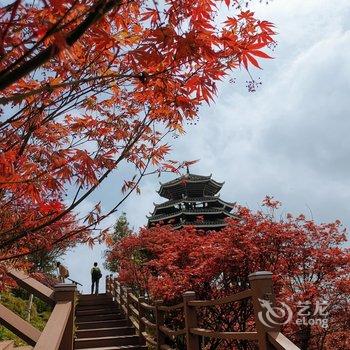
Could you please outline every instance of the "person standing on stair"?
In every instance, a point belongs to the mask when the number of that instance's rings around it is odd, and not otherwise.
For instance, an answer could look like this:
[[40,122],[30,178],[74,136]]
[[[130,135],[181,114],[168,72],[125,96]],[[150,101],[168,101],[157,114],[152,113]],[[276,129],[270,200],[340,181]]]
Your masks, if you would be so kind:
[[98,265],[97,262],[94,262],[94,265],[91,270],[91,276],[92,280],[91,289],[91,294],[94,294],[94,290],[95,290],[95,294],[97,295],[99,291],[99,281],[102,276],[102,275],[100,268],[96,265]]
[[57,262],[57,265],[56,265],[58,269],[58,276],[59,282],[64,283],[65,283],[65,278],[68,278],[69,276],[69,272],[67,268],[59,262]]

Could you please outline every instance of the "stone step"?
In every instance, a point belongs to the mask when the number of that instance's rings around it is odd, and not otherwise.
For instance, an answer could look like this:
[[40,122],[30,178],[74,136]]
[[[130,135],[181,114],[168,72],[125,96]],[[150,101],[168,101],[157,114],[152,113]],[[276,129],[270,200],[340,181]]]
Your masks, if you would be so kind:
[[121,336],[113,336],[107,337],[91,338],[75,339],[75,349],[99,348],[104,347],[122,346],[131,345],[139,345],[139,336],[135,335],[125,335]]
[[77,330],[76,333],[78,339],[86,338],[90,338],[95,337],[93,338],[104,337],[113,336],[130,335],[134,335],[135,333],[135,328],[133,327],[123,326],[125,327],[117,327],[101,328],[97,328],[87,329]]

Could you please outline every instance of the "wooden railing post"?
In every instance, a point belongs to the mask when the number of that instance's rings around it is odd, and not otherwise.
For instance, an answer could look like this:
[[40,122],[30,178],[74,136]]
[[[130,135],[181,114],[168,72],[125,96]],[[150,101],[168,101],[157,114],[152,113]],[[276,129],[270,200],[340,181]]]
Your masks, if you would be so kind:
[[166,344],[165,343],[165,337],[163,333],[160,329],[161,326],[164,326],[165,317],[164,316],[164,311],[160,310],[158,306],[162,305],[162,301],[161,300],[157,300],[155,303],[155,307],[156,327],[156,332],[157,346],[157,350],[160,350],[162,345]]
[[114,301],[117,301],[117,277],[114,277],[112,281],[112,287],[114,292],[113,296],[114,294]]
[[132,302],[131,301],[130,292],[131,294],[131,288],[127,287],[126,290],[126,314],[128,323],[131,324],[131,322],[130,318],[132,314],[130,306]]
[[114,289],[113,276],[111,273],[109,276],[109,292],[111,297],[112,295],[112,299],[114,295]]
[[141,304],[145,302],[145,297],[139,297],[138,300],[138,310],[139,316],[138,314],[139,332],[139,341],[140,345],[144,345],[145,343],[145,339],[143,335],[146,329],[145,325],[142,320],[143,317],[145,317],[145,314],[144,309]]
[[120,283],[119,287],[120,285],[120,306],[122,311],[125,311],[123,310],[124,300],[124,289],[122,285]]
[[190,291],[183,293],[184,312],[185,322],[186,338],[187,350],[199,350],[200,348],[199,336],[194,334],[191,334],[191,328],[197,328],[198,324],[197,319],[197,315],[195,307],[189,305],[188,302],[189,302],[196,299],[196,297],[195,292],[191,291]]
[[116,279],[115,282],[115,286],[117,287],[115,287],[118,292],[119,300],[117,296],[117,302],[119,303],[120,309],[121,307],[121,302],[122,304],[121,297],[121,285]]
[[278,325],[278,319],[276,323],[270,325],[266,316],[267,312],[267,308],[262,307],[261,301],[264,300],[272,306],[270,307],[274,307],[275,301],[273,292],[272,273],[267,271],[259,271],[249,275],[249,279],[251,287],[252,293],[252,300],[254,309],[254,313],[256,325],[258,336],[258,340],[259,350],[269,350],[274,348],[269,344],[267,336],[267,332],[275,331],[279,332],[280,328]]
[[111,282],[110,280],[110,276],[107,275],[106,278],[106,294],[109,295],[110,295],[111,288],[110,287]]
[[66,326],[60,346],[59,350],[73,350],[73,345],[74,341],[73,337],[74,329],[75,302],[76,289],[76,285],[72,284],[59,284],[54,287],[54,298],[56,302],[65,301],[71,301],[71,309],[69,317]]

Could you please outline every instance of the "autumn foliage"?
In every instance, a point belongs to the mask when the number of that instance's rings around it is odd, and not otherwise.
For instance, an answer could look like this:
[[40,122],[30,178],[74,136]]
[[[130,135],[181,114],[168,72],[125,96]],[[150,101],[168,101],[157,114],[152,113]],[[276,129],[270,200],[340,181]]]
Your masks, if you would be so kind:
[[[140,294],[149,294],[154,300],[161,299],[170,304],[180,302],[182,293],[194,289],[199,299],[214,299],[249,289],[248,274],[257,271],[272,271],[274,275],[274,283],[277,299],[286,303],[293,309],[293,321],[284,326],[283,332],[303,349],[345,349],[349,343],[350,287],[350,251],[343,246],[346,240],[345,233],[339,221],[326,224],[318,224],[302,215],[295,217],[289,214],[284,219],[277,219],[275,215],[280,203],[268,197],[263,201],[267,212],[259,211],[255,213],[247,208],[238,206],[237,210],[240,220],[230,219],[226,228],[216,232],[202,232],[190,227],[174,231],[170,227],[162,226],[150,229],[142,228],[138,235],[131,235],[115,245],[109,256],[110,260],[118,259],[119,265],[119,278],[121,282],[130,286]],[[243,331],[252,329],[252,312],[251,305],[244,302],[203,311],[200,320],[204,328],[226,331]],[[313,313],[318,302],[327,303],[327,308],[329,328],[323,328],[319,325],[299,325],[295,323],[301,305],[309,304]],[[208,349],[224,348],[243,349],[250,349],[249,344],[240,342],[231,347],[214,342],[208,344]]]
[[247,7],[242,8],[237,0],[170,0],[160,3],[142,0],[125,1],[117,0],[42,0],[32,2],[16,0],[0,8],[0,114],[0,260],[19,259],[34,250],[47,249],[66,240],[90,240],[89,235],[107,215],[115,211],[123,200],[124,196],[103,213],[100,205],[93,206],[88,214],[78,215],[79,207],[113,171],[117,173],[123,163],[131,165],[130,177],[124,179],[124,195],[138,188],[139,180],[149,171],[177,171],[181,163],[165,160],[170,148],[165,138],[169,134],[177,135],[183,133],[183,122],[197,118],[200,105],[204,102],[211,103],[217,91],[215,84],[240,66],[246,69],[259,65],[258,59],[270,58],[263,50],[274,44],[274,29],[270,22],[257,19]]

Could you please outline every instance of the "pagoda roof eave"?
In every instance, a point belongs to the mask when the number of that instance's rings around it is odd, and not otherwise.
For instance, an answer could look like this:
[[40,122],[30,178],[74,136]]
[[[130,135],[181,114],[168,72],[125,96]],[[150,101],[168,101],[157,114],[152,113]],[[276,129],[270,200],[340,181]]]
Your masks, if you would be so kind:
[[215,222],[207,221],[204,221],[200,222],[193,223],[189,224],[186,224],[182,223],[178,225],[174,225],[173,228],[173,229],[177,229],[185,227],[205,228],[215,228],[222,227],[222,228],[227,226],[227,223],[225,222]]
[[206,208],[197,208],[203,210],[180,210],[172,213],[166,214],[160,214],[149,216],[147,216],[147,218],[150,222],[154,222],[171,219],[182,215],[194,215],[198,216],[205,215],[211,215],[224,214],[231,218],[235,218],[239,219],[240,218],[236,215],[229,212],[224,209]]
[[219,198],[219,196],[205,196],[203,197],[194,198],[180,199],[167,201],[159,204],[153,203],[155,208],[152,214],[153,215],[154,215],[157,209],[166,208],[173,206],[180,203],[184,203],[203,202],[213,202],[218,201],[219,203],[229,207],[233,209],[236,204],[236,202],[232,203],[224,201]]
[[170,196],[166,193],[173,187],[175,187],[184,183],[189,184],[195,184],[209,182],[211,183],[213,187],[217,189],[216,191],[219,191],[221,189],[225,182],[218,182],[212,179],[211,177],[212,175],[208,176],[204,176],[192,174],[189,174],[163,184],[161,182],[160,185],[160,190],[156,191],[159,195],[163,197],[167,198]]
[[162,188],[163,187],[171,186],[180,182],[185,181],[183,180],[187,181],[192,178],[192,181],[197,180],[207,180],[211,179],[212,175],[211,173],[209,176],[198,175],[194,174],[185,174],[173,180],[163,183],[159,182]]

